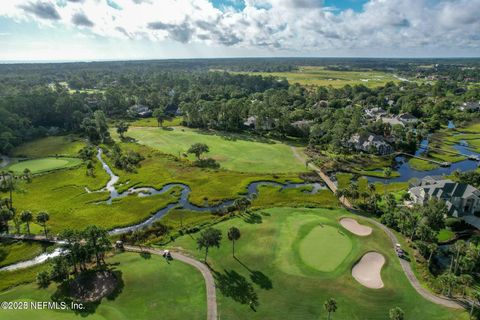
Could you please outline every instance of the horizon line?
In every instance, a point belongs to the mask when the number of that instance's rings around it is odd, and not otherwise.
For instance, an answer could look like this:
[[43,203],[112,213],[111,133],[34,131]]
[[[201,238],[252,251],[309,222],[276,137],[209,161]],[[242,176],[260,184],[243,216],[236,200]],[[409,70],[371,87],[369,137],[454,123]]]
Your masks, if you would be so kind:
[[480,56],[407,56],[403,57],[381,56],[371,56],[373,57],[365,56],[235,56],[233,57],[212,57],[170,58],[120,59],[50,59],[35,60],[31,59],[21,60],[0,60],[0,64],[4,65],[9,64],[49,64],[72,63],[84,63],[107,62],[136,62],[140,61],[144,62],[149,61],[175,61],[198,60],[222,60],[245,59],[323,59],[369,59],[378,60],[382,59],[387,60],[429,60],[427,59],[438,60],[465,59],[480,59]]

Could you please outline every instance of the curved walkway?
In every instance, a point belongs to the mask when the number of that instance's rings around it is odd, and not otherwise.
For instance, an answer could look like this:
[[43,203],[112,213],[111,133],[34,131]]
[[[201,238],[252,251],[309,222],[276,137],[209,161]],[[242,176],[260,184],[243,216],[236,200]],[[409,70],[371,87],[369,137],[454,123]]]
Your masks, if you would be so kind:
[[[401,266],[407,278],[416,292],[426,299],[432,302],[445,307],[460,309],[464,308],[460,303],[448,298],[434,294],[423,287],[416,277],[408,261],[405,260],[398,257]],[[337,187],[333,182],[328,175],[323,172],[320,168],[310,162],[308,166],[316,172],[324,181],[331,190],[332,192],[336,193]],[[396,236],[389,228],[375,220],[367,217],[361,216],[365,219],[379,227],[387,234],[391,241],[394,249],[398,241]],[[350,202],[344,197],[339,199],[343,206],[351,212],[355,214],[358,213]],[[305,157],[300,154],[296,148],[292,146],[292,150],[296,158],[306,161]]]
[[[178,260],[192,266],[201,272],[202,275],[205,280],[207,299],[207,320],[217,320],[217,314],[216,291],[215,282],[211,272],[207,265],[195,259],[176,252],[171,252],[172,257],[176,260]],[[8,234],[1,234],[0,239],[2,238],[33,241],[61,243],[63,242],[55,238],[47,238],[41,235],[33,235],[29,236],[25,235]],[[164,251],[162,250],[144,247],[124,245],[124,250],[132,252],[146,252],[157,255],[163,256]],[[43,262],[45,260],[42,260],[37,263]]]
[[[217,314],[216,291],[215,284],[213,276],[208,266],[203,263],[199,261],[179,253],[175,252],[171,252],[172,257],[176,260],[181,261],[192,266],[201,272],[205,280],[206,289],[207,297],[207,320],[217,320]],[[162,250],[143,247],[125,245],[124,248],[126,251],[137,252],[146,252],[157,255],[163,255],[164,251]]]
[[[451,299],[434,294],[429,291],[422,286],[416,277],[411,267],[409,262],[399,257],[399,261],[402,268],[406,276],[411,284],[420,295],[426,299],[432,302],[446,307],[459,309],[464,308],[461,304]],[[389,237],[394,247],[398,241],[396,236],[389,228],[382,224],[372,219],[364,217],[383,230]]]

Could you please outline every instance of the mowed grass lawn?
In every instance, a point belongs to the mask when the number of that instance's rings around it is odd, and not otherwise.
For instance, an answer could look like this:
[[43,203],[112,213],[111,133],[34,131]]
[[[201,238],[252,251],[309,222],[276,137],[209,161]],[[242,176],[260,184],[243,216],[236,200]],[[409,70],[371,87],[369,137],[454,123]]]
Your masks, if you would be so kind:
[[12,155],[16,157],[39,158],[51,156],[78,156],[78,151],[86,145],[85,141],[76,136],[52,136],[39,139],[23,144],[12,151]]
[[[94,313],[76,315],[71,311],[49,310],[1,310],[0,319],[18,320],[29,319],[44,320],[60,319],[64,320],[73,319],[111,320],[150,319],[205,319],[207,315],[205,286],[203,276],[192,267],[177,261],[172,261],[168,263],[161,257],[153,255],[144,259],[139,254],[129,253],[122,253],[109,258],[106,262],[115,265],[114,269],[121,272],[124,287],[119,295],[112,300],[104,298]],[[15,287],[0,294],[0,301],[52,301],[52,296],[56,290],[56,284],[52,284],[46,289],[39,289],[35,283]]]
[[361,71],[344,71],[328,70],[323,67],[313,66],[304,66],[299,68],[299,70],[290,72],[231,72],[253,75],[270,76],[287,79],[291,83],[297,83],[301,85],[320,86],[331,86],[335,88],[340,88],[346,85],[364,85],[368,87],[377,87],[385,85],[388,82],[399,82],[400,80],[395,77],[393,73],[389,73],[378,71],[369,70]]
[[[209,252],[209,263],[216,279],[219,314],[225,319],[328,319],[322,303],[331,296],[337,300],[338,308],[332,319],[388,319],[389,310],[397,305],[407,313],[405,319],[467,319],[468,315],[464,312],[447,309],[431,303],[419,296],[411,286],[404,274],[388,238],[381,230],[344,210],[293,208],[286,208],[265,209],[220,223],[214,226],[222,231],[223,239],[220,248],[212,248]],[[351,275],[352,266],[367,252],[373,250],[379,252],[387,259],[381,274],[385,287],[381,289],[369,289],[359,284]],[[373,228],[373,233],[366,237],[358,237],[343,229],[338,222],[340,217],[352,217]],[[196,249],[196,238],[198,234],[179,237],[170,247],[180,248],[201,259],[204,253]],[[242,236],[235,244],[236,259],[232,257],[232,244],[227,238],[227,230],[233,226],[239,227]],[[250,302],[258,300],[258,305],[251,309]],[[335,263],[330,264],[329,259],[335,257]],[[328,229],[322,230],[322,225]]]
[[73,167],[78,166],[82,163],[81,159],[77,158],[62,157],[60,158],[49,157],[45,158],[35,159],[23,161],[18,162],[6,167],[6,170],[12,171],[17,174],[22,174],[25,169],[29,169],[33,173],[40,173],[60,169],[69,168]]
[[[241,134],[208,133],[197,130],[181,127],[177,127],[167,130],[163,130],[158,128],[144,127],[133,127],[128,131],[127,135],[135,139],[140,143],[157,149],[165,153],[172,154],[177,156],[187,152],[191,145],[195,143],[204,143],[209,146],[210,152],[204,156],[213,158],[219,162],[222,168],[230,170],[245,172],[300,172],[305,171],[305,165],[294,156],[290,146],[279,142],[271,141],[264,142],[255,139],[250,136]],[[194,159],[193,155],[189,155],[190,159]]]

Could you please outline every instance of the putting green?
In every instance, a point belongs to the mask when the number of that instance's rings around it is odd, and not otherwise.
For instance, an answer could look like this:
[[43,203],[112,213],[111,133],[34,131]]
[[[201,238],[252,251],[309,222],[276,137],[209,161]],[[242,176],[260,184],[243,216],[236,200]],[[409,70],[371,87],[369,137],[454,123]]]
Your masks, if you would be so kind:
[[[158,128],[146,127],[132,127],[128,132],[128,136],[136,139],[139,143],[156,149],[168,154],[172,154],[178,156],[186,153],[192,144],[197,143],[204,143],[209,146],[210,152],[203,156],[213,158],[219,162],[222,168],[230,170],[246,172],[264,172],[269,173],[278,172],[301,172],[305,171],[305,166],[300,160],[296,158],[290,146],[280,142],[254,137],[244,134],[237,134],[218,132],[205,132],[182,127],[175,127],[168,130],[163,130]],[[194,156],[189,154],[189,159],[194,160]]]
[[317,225],[300,241],[299,249],[300,257],[305,264],[322,272],[329,272],[333,271],[342,263],[352,250],[352,243],[348,237],[337,228],[329,225]]
[[57,158],[50,157],[46,158],[36,159],[23,161],[13,164],[7,168],[11,171],[18,174],[22,173],[27,168],[33,173],[37,173],[49,171],[57,169],[73,167],[81,164],[81,160],[77,158],[65,158],[67,157]]

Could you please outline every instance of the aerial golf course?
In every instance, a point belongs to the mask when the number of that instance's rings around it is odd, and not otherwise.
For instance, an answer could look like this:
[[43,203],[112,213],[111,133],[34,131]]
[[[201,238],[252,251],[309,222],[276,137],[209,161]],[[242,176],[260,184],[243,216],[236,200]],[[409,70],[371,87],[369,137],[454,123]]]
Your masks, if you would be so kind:
[[[259,187],[250,211],[224,216],[208,212],[170,211],[160,220],[171,229],[171,238],[153,239],[150,244],[158,248],[167,248],[201,260],[205,254],[197,249],[196,239],[199,233],[183,234],[177,232],[178,227],[212,226],[220,230],[223,236],[220,248],[210,248],[208,259],[215,281],[219,316],[224,319],[274,319],[327,319],[322,302],[333,295],[341,307],[334,316],[339,319],[384,319],[390,309],[398,305],[404,310],[408,319],[467,319],[464,313],[445,309],[421,298],[411,286],[402,271],[386,234],[360,217],[354,216],[343,209],[331,191],[323,187],[312,195],[310,186],[288,189],[267,185]],[[218,132],[202,132],[177,126],[170,129],[151,127],[133,127],[125,134],[131,140],[117,141],[123,149],[140,153],[144,158],[134,173],[113,167],[107,145],[104,158],[118,176],[117,191],[127,191],[134,186],[161,188],[169,183],[182,183],[190,187],[189,201],[198,206],[213,205],[245,195],[250,184],[255,181],[302,182],[300,174],[306,171],[305,164],[296,157],[289,144],[271,140],[249,139],[241,135],[228,135]],[[47,210],[50,214],[48,228],[51,234],[57,234],[66,228],[80,229],[92,223],[110,230],[140,223],[162,208],[177,201],[182,189],[174,188],[166,193],[142,198],[134,194],[106,203],[110,193],[104,189],[110,178],[97,160],[94,165],[94,176],[86,176],[86,165],[76,156],[76,146],[67,146],[64,139],[56,139],[45,153],[25,147],[16,152],[32,158],[11,165],[10,170],[21,172],[27,167],[34,175],[31,183],[20,181],[21,187],[12,194],[19,210]],[[131,319],[136,317],[167,319],[204,319],[207,311],[204,279],[198,271],[179,261],[168,262],[159,256],[134,253],[110,254],[106,263],[121,274],[122,288],[111,296],[104,297],[94,309],[77,315],[70,311],[45,310],[41,312],[28,311],[0,313],[6,319],[77,319],[80,315],[88,319]],[[40,290],[34,282],[37,267],[12,272],[0,271],[1,301],[49,301],[58,289],[56,283]],[[352,269],[367,252],[377,252],[386,260],[375,276],[384,283],[380,289],[367,288],[353,277]],[[220,169],[199,168],[192,165],[193,155],[184,156],[191,144],[197,142],[206,143],[211,151],[205,155],[218,161]],[[356,235],[341,225],[340,220],[346,217],[355,218],[358,223],[374,230],[368,235]],[[13,254],[17,244],[3,244],[3,264],[8,265],[31,257]],[[241,230],[241,237],[235,244],[235,258],[226,232],[233,225]],[[63,154],[72,159],[71,166],[54,163],[54,154]],[[42,227],[32,222],[31,233],[42,233]],[[50,160],[48,169],[40,161]],[[42,252],[42,248],[37,246],[34,252]]]

